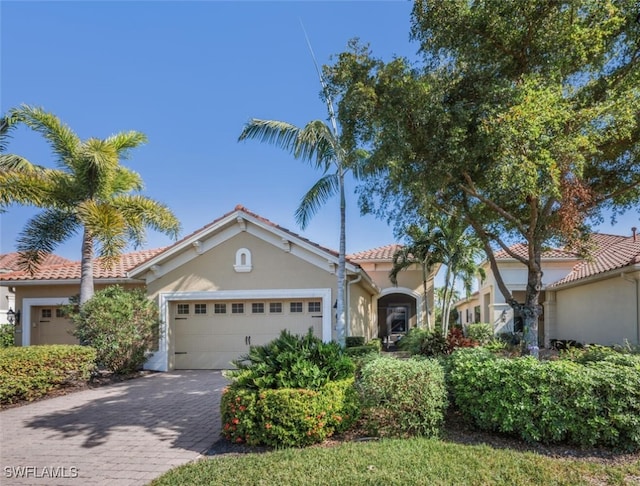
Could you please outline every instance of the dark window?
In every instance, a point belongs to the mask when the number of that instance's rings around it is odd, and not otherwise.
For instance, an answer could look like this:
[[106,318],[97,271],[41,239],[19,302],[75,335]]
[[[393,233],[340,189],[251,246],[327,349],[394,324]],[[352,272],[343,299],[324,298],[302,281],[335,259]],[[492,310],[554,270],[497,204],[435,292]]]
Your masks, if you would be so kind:
[[226,314],[227,309],[226,308],[226,304],[224,303],[215,303],[214,306],[214,314]]
[[252,313],[256,314],[259,313],[264,313],[265,309],[264,308],[264,303],[252,303]]
[[321,312],[321,303],[318,301],[314,301],[312,302],[308,302],[308,312],[310,313],[314,313]]
[[302,313],[303,311],[303,303],[301,302],[291,302],[290,305],[290,312],[293,313]]
[[232,314],[243,314],[244,312],[244,304],[242,303],[232,303]]
[[282,313],[282,303],[278,302],[271,302],[269,305],[269,312],[272,313]]

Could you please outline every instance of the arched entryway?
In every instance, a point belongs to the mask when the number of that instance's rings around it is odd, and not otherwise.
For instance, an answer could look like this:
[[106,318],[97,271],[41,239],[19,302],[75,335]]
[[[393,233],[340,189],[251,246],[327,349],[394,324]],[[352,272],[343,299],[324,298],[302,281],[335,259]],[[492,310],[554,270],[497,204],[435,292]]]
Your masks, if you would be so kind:
[[378,336],[386,343],[389,337],[393,341],[406,334],[408,330],[415,327],[421,323],[422,318],[419,312],[421,308],[421,299],[416,293],[409,289],[392,288],[394,289],[388,289],[379,297],[377,306],[378,322]]

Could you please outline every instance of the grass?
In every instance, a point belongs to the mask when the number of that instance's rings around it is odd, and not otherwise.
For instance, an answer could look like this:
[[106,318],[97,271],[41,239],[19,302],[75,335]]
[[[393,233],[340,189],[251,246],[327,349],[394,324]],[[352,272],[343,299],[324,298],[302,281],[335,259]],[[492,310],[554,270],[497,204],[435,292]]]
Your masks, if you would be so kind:
[[556,459],[534,453],[492,448],[486,445],[464,445],[432,439],[415,438],[364,442],[346,442],[334,447],[317,447],[207,458],[175,469],[152,482],[151,486],[178,485],[309,485],[510,485],[623,485],[640,484],[640,462],[610,465],[582,460]]

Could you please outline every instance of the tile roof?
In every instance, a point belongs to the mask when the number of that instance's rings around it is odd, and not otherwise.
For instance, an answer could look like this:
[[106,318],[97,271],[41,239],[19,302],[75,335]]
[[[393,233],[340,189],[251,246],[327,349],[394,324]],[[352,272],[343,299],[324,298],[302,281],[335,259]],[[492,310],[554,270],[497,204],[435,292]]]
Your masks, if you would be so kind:
[[387,260],[392,261],[394,253],[403,247],[399,244],[390,244],[385,246],[375,248],[347,255],[349,259],[357,262],[362,261],[374,261]]
[[[554,248],[552,249],[548,249],[542,252],[542,258],[547,259],[577,259],[578,257],[576,253],[568,250]],[[523,258],[528,258],[528,245],[523,243],[518,243],[509,247],[510,250],[517,255]],[[500,250],[494,253],[496,260],[504,260],[510,259],[514,258],[504,250]]]
[[[18,262],[20,253],[14,252],[12,253],[4,254],[0,254],[0,273],[1,273],[19,270]],[[72,263],[72,261],[54,254],[49,254],[44,257],[42,264],[44,266]]]
[[[80,262],[61,259],[67,263],[42,264],[38,270],[32,275],[25,271],[21,270],[0,274],[0,281],[22,281],[45,280],[80,280]],[[159,249],[143,250],[121,255],[117,261],[110,267],[102,265],[100,259],[94,259],[94,278],[100,279],[119,278],[127,278],[127,272],[142,263],[165,250],[165,248],[157,248]]]
[[589,258],[584,259],[575,265],[570,273],[562,279],[550,285],[550,287],[558,286],[603,273],[632,265],[640,265],[640,237],[599,234],[593,234],[590,239],[592,243],[589,253]]

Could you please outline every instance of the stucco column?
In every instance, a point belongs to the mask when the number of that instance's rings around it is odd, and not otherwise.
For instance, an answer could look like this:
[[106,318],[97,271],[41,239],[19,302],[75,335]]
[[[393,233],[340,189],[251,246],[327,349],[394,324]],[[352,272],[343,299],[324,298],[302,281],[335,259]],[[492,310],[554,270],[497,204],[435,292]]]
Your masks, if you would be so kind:
[[552,333],[552,328],[555,333],[557,323],[556,292],[548,289],[544,291],[546,298],[543,304],[544,308],[544,347],[548,348],[550,345],[550,341]]

